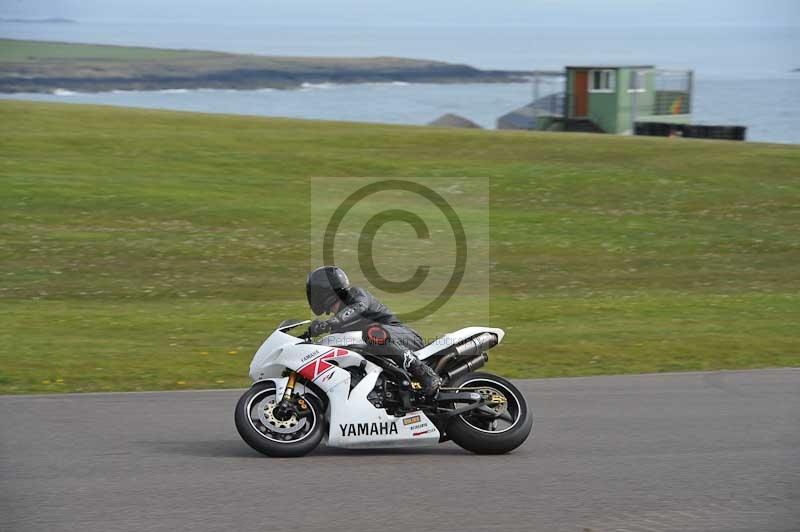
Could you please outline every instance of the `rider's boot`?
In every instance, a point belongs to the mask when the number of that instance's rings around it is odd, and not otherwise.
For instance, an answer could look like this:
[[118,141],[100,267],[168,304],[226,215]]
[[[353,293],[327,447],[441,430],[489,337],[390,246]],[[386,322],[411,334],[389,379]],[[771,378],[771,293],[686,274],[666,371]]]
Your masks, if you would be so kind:
[[429,366],[423,362],[411,351],[405,351],[403,354],[403,367],[418,380],[421,386],[421,391],[425,396],[434,397],[437,393],[442,383],[440,376]]

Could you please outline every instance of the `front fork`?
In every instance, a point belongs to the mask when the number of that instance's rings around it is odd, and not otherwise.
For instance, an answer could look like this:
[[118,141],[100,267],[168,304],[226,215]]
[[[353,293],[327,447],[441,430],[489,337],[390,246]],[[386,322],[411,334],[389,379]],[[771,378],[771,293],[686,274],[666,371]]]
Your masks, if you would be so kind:
[[288,401],[290,401],[296,384],[297,378],[297,373],[293,371],[289,372],[287,384],[285,388],[281,403]]
[[303,397],[300,396],[294,397],[294,391],[297,381],[297,373],[291,370],[288,374],[288,380],[282,397],[274,409],[274,415],[280,420],[290,419],[294,414],[299,418],[310,414],[309,406]]

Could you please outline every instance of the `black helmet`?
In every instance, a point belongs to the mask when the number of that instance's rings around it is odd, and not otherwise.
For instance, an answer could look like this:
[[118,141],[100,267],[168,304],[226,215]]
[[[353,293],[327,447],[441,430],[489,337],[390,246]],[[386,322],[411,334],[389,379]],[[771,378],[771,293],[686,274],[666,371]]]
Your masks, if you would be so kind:
[[306,289],[308,302],[315,315],[320,315],[330,310],[337,300],[345,300],[350,285],[349,279],[343,270],[334,266],[323,266],[314,270],[308,275]]

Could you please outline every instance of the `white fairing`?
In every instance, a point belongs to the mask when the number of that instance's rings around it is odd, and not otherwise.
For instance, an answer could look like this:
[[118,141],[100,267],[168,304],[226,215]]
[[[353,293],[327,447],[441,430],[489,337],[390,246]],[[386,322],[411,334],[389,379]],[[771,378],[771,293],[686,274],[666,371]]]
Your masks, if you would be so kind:
[[303,342],[300,339],[280,331],[275,331],[264,342],[257,351],[250,365],[250,370],[249,375],[255,381],[263,380],[267,377],[280,376],[283,371],[283,367],[273,367],[275,359],[279,356],[283,348]]
[[447,334],[429,344],[423,348],[415,352],[418,357],[423,360],[438,353],[477,335],[487,332],[497,335],[499,344],[502,341],[505,334],[503,330],[498,328],[476,327],[468,327]]
[[[347,333],[340,335],[329,335],[321,340],[320,345],[307,343],[284,332],[276,331],[259,348],[250,366],[250,376],[255,381],[272,380],[276,385],[278,397],[283,394],[287,380],[282,374],[286,368],[294,370],[317,386],[328,398],[329,404],[326,416],[329,422],[328,445],[338,447],[371,447],[433,445],[439,442],[440,434],[432,422],[421,412],[414,412],[401,417],[389,415],[385,409],[375,407],[367,398],[382,371],[380,367],[367,361],[358,353],[339,346],[362,342],[360,334]],[[342,368],[363,365],[366,375],[354,388],[350,389],[351,373]],[[299,384],[296,389],[300,393],[314,392]]]
[[338,447],[376,447],[421,445],[434,445],[439,442],[440,434],[432,422],[420,411],[400,417],[389,415],[384,408],[377,408],[367,400],[367,395],[374,387],[381,370],[378,366],[367,363],[367,375],[350,391],[348,381],[338,385],[327,393],[330,400],[328,445]]

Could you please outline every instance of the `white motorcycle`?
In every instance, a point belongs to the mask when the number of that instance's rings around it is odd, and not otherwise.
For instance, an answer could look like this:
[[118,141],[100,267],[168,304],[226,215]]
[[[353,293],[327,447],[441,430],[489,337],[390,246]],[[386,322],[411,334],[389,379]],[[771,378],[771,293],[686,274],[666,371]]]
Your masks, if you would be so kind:
[[418,357],[433,368],[443,378],[443,386],[433,399],[419,394],[419,386],[406,371],[387,358],[371,354],[367,339],[359,332],[330,334],[314,342],[307,332],[295,337],[287,332],[310,321],[286,320],[268,337],[255,354],[250,366],[250,375],[255,384],[239,399],[235,412],[235,423],[240,436],[255,450],[272,457],[302,456],[315,449],[326,436],[328,446],[350,448],[425,446],[449,440],[470,451],[483,454],[503,454],[515,449],[525,441],[533,427],[533,416],[519,390],[507,380],[488,373],[476,373],[488,360],[487,351],[502,341],[505,331],[497,328],[469,327],[450,333],[415,352]]

